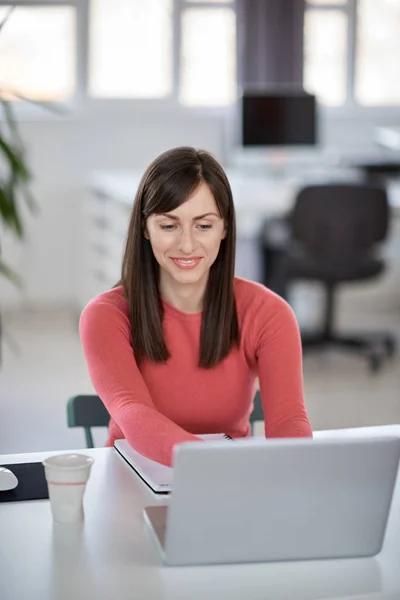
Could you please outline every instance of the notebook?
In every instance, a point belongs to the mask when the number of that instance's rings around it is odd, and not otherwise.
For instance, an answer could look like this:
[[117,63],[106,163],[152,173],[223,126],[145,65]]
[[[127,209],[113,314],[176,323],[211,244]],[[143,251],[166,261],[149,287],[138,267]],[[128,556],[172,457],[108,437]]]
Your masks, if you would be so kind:
[[[162,494],[170,493],[172,489],[173,477],[173,469],[145,457],[131,447],[128,443],[126,439],[121,439],[114,442],[114,447],[118,454],[155,493]],[[224,442],[233,440],[227,434],[206,434],[199,436],[205,441],[219,441]]]

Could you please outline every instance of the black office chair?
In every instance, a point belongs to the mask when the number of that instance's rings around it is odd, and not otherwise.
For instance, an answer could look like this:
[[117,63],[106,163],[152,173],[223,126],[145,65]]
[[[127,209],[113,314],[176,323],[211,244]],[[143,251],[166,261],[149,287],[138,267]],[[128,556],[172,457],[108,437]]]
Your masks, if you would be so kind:
[[[326,298],[324,321],[322,331],[313,335],[302,334],[303,350],[334,345],[362,353],[367,357],[371,371],[376,371],[380,368],[383,358],[394,354],[395,342],[393,335],[383,333],[344,336],[336,334],[334,330],[335,296],[339,285],[374,278],[384,272],[385,264],[379,255],[377,246],[385,240],[388,230],[389,210],[386,192],[380,188],[357,184],[311,185],[302,189],[297,196],[294,208],[285,221],[288,233],[286,237],[281,235],[281,247],[269,248],[269,253],[275,251],[274,281],[279,283],[278,293],[287,296],[287,284],[294,280],[308,280],[321,282],[325,288]],[[264,254],[269,242],[263,238]]]

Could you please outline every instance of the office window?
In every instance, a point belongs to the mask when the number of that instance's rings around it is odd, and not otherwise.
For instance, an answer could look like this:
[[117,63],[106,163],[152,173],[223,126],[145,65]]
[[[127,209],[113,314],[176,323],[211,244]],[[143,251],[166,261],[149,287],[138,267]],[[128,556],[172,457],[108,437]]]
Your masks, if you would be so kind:
[[347,89],[347,15],[341,10],[310,10],[305,12],[304,35],[304,86],[307,91],[316,95],[318,99],[322,104],[330,106],[340,106],[346,101]]
[[[198,107],[226,106],[236,102],[236,16],[234,0],[69,0],[41,0],[16,0],[16,7],[0,36],[0,85],[4,97],[11,97],[11,89],[17,94],[29,96],[36,100],[62,102],[74,95],[84,101],[88,96],[93,100],[124,99],[153,99],[166,102],[177,101],[186,106]],[[0,0],[0,23],[12,5],[9,1]]]
[[396,105],[400,104],[400,0],[358,0],[357,11],[357,36],[355,96],[357,102],[365,106]]
[[400,105],[400,7],[400,0],[308,0],[304,26],[304,85],[310,91],[316,93],[321,103],[327,106],[367,106],[372,107]]
[[179,99],[184,105],[220,106],[229,105],[235,101],[236,93],[236,17],[233,8],[186,8],[181,15],[180,81]]
[[168,96],[172,92],[173,82],[172,0],[90,0],[89,63],[89,92],[92,96],[107,98],[160,98]]
[[[16,6],[0,33],[0,83],[3,97],[15,99],[15,95],[27,96],[38,101],[65,101],[74,94],[76,82],[75,74],[76,64],[76,17],[74,8],[70,6],[38,5],[31,6]],[[1,4],[0,9],[0,24],[4,20],[12,5]]]

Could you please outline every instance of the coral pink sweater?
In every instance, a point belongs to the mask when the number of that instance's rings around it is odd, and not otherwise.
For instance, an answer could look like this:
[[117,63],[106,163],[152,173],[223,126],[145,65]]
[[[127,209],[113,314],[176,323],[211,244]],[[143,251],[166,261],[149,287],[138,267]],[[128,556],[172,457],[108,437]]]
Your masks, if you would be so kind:
[[109,446],[115,439],[126,438],[130,445],[145,456],[167,465],[171,465],[174,445],[186,441],[199,440],[196,434],[209,433],[225,433],[235,438],[248,436],[250,432],[249,419],[252,410],[257,376],[259,379],[267,437],[290,437],[313,436],[303,399],[301,344],[297,323],[292,310],[286,302],[262,285],[235,277],[235,294],[241,338],[240,348],[234,348],[225,360],[211,370],[198,367],[201,314],[186,314],[164,302],[164,334],[171,357],[165,364],[144,361],[139,368],[133,353],[127,303],[121,287],[115,288],[96,297],[85,308],[80,319],[80,334],[91,380],[111,416]]

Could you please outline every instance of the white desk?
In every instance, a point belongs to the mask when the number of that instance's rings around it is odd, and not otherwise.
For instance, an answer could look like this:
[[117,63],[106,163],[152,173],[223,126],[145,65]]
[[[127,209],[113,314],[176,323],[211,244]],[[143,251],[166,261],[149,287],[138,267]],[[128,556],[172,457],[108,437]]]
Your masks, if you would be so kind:
[[[163,568],[142,518],[143,506],[165,502],[153,496],[110,448],[83,450],[94,457],[95,461],[85,498],[86,517],[83,526],[53,524],[48,501],[32,501],[0,504],[0,600],[157,600],[221,600],[263,600],[341,598],[387,600],[400,599],[400,480],[397,486],[383,549],[378,558],[204,567]],[[41,461],[48,453],[0,456],[0,464]],[[362,436],[367,432],[400,434],[400,426],[358,429]],[[329,431],[315,435],[332,435]]]

